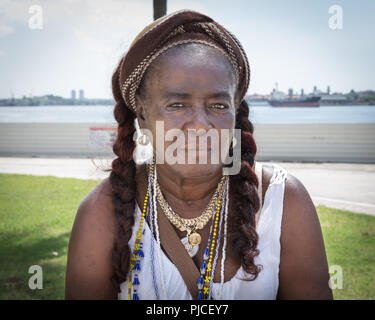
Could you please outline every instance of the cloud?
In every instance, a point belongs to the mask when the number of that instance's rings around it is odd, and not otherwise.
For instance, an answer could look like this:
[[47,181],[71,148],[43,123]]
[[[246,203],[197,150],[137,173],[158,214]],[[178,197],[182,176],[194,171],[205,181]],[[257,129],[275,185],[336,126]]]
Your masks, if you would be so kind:
[[144,26],[152,22],[152,1],[132,1],[108,0],[104,2],[100,0],[91,0],[89,1],[81,0],[81,10],[86,14],[80,14],[77,18],[74,14],[70,18],[72,22],[72,28],[74,33],[81,43],[87,47],[91,51],[105,55],[115,52],[118,57],[129,45],[138,32],[140,32]]
[[[63,0],[59,1],[41,0],[37,1],[33,0],[19,0],[15,1],[7,0],[0,0],[0,11],[2,20],[7,21],[3,26],[0,23],[0,35],[5,36],[15,31],[12,25],[17,23],[27,27],[30,16],[29,11],[30,6],[35,5],[40,5],[43,10],[43,14],[44,28],[54,25],[61,26],[62,31],[70,32],[72,30],[77,39],[92,52],[105,55],[115,51],[117,56],[124,52],[138,33],[153,20],[153,2],[150,0],[105,0]],[[204,13],[208,9],[198,1],[171,1],[167,3],[168,13],[185,8],[190,8]]]
[[210,17],[210,9],[200,1],[171,1],[167,2],[167,12],[168,14],[172,12],[184,9],[189,9],[200,12],[200,13],[209,15]]
[[[39,48],[43,48],[41,53],[34,48],[30,48],[30,52],[37,60],[36,64],[46,75],[39,81],[44,81],[43,90],[66,91],[66,87],[83,85],[87,94],[101,96],[110,94],[110,82],[111,76],[120,58],[125,52],[138,33],[147,25],[153,21],[153,0],[147,0],[15,0],[0,0],[0,26],[4,25],[3,31],[4,35],[16,30],[17,34],[16,39],[18,47],[23,45],[25,39],[30,42],[38,35],[40,42]],[[40,5],[43,11],[43,31],[36,33],[29,32],[28,23],[31,16],[28,9],[33,5]],[[185,8],[190,8],[201,12],[205,11],[204,6],[197,1],[175,1],[168,1],[168,13]],[[54,62],[55,66],[52,73],[46,63]],[[42,79],[51,79],[57,72],[59,76],[56,80],[48,81]],[[29,90],[30,83],[26,82],[25,87]],[[7,73],[15,73],[14,68]]]
[[8,0],[0,0],[0,15],[1,19],[6,21],[13,22],[18,22],[25,23],[27,22],[28,14],[28,8],[33,4],[35,4],[35,1],[25,0],[12,1]]
[[9,35],[14,33],[15,32],[14,28],[8,25],[1,23],[0,24],[0,38],[3,37],[5,37]]

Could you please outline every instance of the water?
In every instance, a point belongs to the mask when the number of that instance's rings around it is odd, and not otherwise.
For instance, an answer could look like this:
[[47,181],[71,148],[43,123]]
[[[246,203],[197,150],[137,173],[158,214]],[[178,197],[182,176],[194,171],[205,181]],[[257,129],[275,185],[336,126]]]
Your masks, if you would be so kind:
[[68,123],[102,122],[114,122],[113,111],[113,106],[36,106],[20,107],[0,107],[0,123]]
[[[375,123],[375,106],[323,106],[318,108],[310,107],[287,107],[277,108],[269,106],[259,106],[255,105],[250,107],[250,113],[249,118],[254,123]],[[68,123],[80,123],[89,122],[98,123],[102,122],[107,123],[111,123],[115,122],[113,115],[113,106],[34,106],[32,107],[0,107],[0,123]]]
[[250,107],[250,112],[249,119],[255,123],[375,123],[375,106],[360,106],[332,106],[310,107],[286,107],[256,106]]

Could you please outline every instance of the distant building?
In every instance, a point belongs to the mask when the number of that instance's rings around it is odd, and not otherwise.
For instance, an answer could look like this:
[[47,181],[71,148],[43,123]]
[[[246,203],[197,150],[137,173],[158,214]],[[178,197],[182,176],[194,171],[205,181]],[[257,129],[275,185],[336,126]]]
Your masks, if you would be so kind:
[[282,93],[284,92],[278,90],[278,82],[275,83],[275,87],[272,91],[269,96],[269,100],[284,100],[285,98],[285,93]]
[[79,91],[79,98],[80,100],[84,100],[85,99],[84,96],[84,91],[85,90],[81,89]]
[[282,92],[275,89],[274,88],[270,95],[270,100],[284,100],[285,98],[285,93]]
[[327,89],[327,95],[331,94],[330,93],[330,86],[328,84]]
[[335,94],[331,94],[323,95],[321,96],[320,105],[326,106],[331,105],[346,105],[350,104],[350,102],[345,95],[337,93],[338,94],[333,93]]
[[255,103],[266,102],[267,100],[267,96],[256,94],[252,94],[254,95],[246,95],[245,99],[246,99],[247,102],[251,104]]
[[321,90],[317,89],[317,86],[314,86],[313,92],[313,96],[321,96],[323,93]]
[[289,89],[288,90],[288,96],[291,98],[293,95],[293,89],[291,88]]
[[74,100],[76,99],[76,90],[71,90],[71,99]]
[[304,89],[302,87],[301,92],[301,96],[304,96]]

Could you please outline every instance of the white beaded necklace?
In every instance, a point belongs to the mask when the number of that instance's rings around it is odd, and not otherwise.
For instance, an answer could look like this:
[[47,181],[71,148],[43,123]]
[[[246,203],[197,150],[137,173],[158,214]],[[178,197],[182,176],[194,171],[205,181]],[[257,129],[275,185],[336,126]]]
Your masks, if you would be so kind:
[[[156,235],[156,240],[158,257],[158,261],[161,279],[161,285],[164,297],[164,299],[168,299],[166,291],[164,275],[164,270],[163,263],[161,257],[161,247],[159,229],[157,219],[158,214],[157,210],[156,191],[155,193],[156,187],[157,176],[156,163],[154,169],[154,174],[152,184],[153,184],[152,188],[153,214],[153,219],[155,227]],[[222,249],[221,269],[220,282],[220,286],[218,296],[218,300],[221,300],[224,282],[225,261],[226,257],[227,237],[227,228],[228,214],[229,192],[229,179],[227,179],[227,188],[225,205],[224,216],[224,241]]]
[[229,193],[229,182],[230,178],[227,181],[227,185],[226,200],[225,207],[224,226],[224,241],[222,251],[221,267],[220,286],[218,297],[218,301],[222,299],[222,294],[224,282],[224,271],[226,254],[227,238],[227,229],[228,213]]
[[161,257],[161,251],[160,238],[159,229],[157,221],[157,217],[158,213],[157,211],[156,194],[155,189],[156,191],[157,172],[156,168],[156,164],[155,163],[154,169],[153,190],[153,206],[154,212],[153,216],[154,220],[156,235],[156,241],[158,252],[158,261],[161,279],[161,285],[164,298],[165,300],[169,299],[167,297],[165,285],[164,274],[164,269]]

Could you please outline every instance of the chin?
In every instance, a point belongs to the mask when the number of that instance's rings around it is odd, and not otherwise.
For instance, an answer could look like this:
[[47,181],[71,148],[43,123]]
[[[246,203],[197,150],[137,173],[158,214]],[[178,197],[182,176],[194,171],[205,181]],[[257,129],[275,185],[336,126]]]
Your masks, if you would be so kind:
[[212,176],[216,174],[218,170],[221,170],[222,166],[221,164],[176,164],[172,165],[169,165],[170,168],[180,176],[186,178],[201,178],[207,176],[207,177]]

